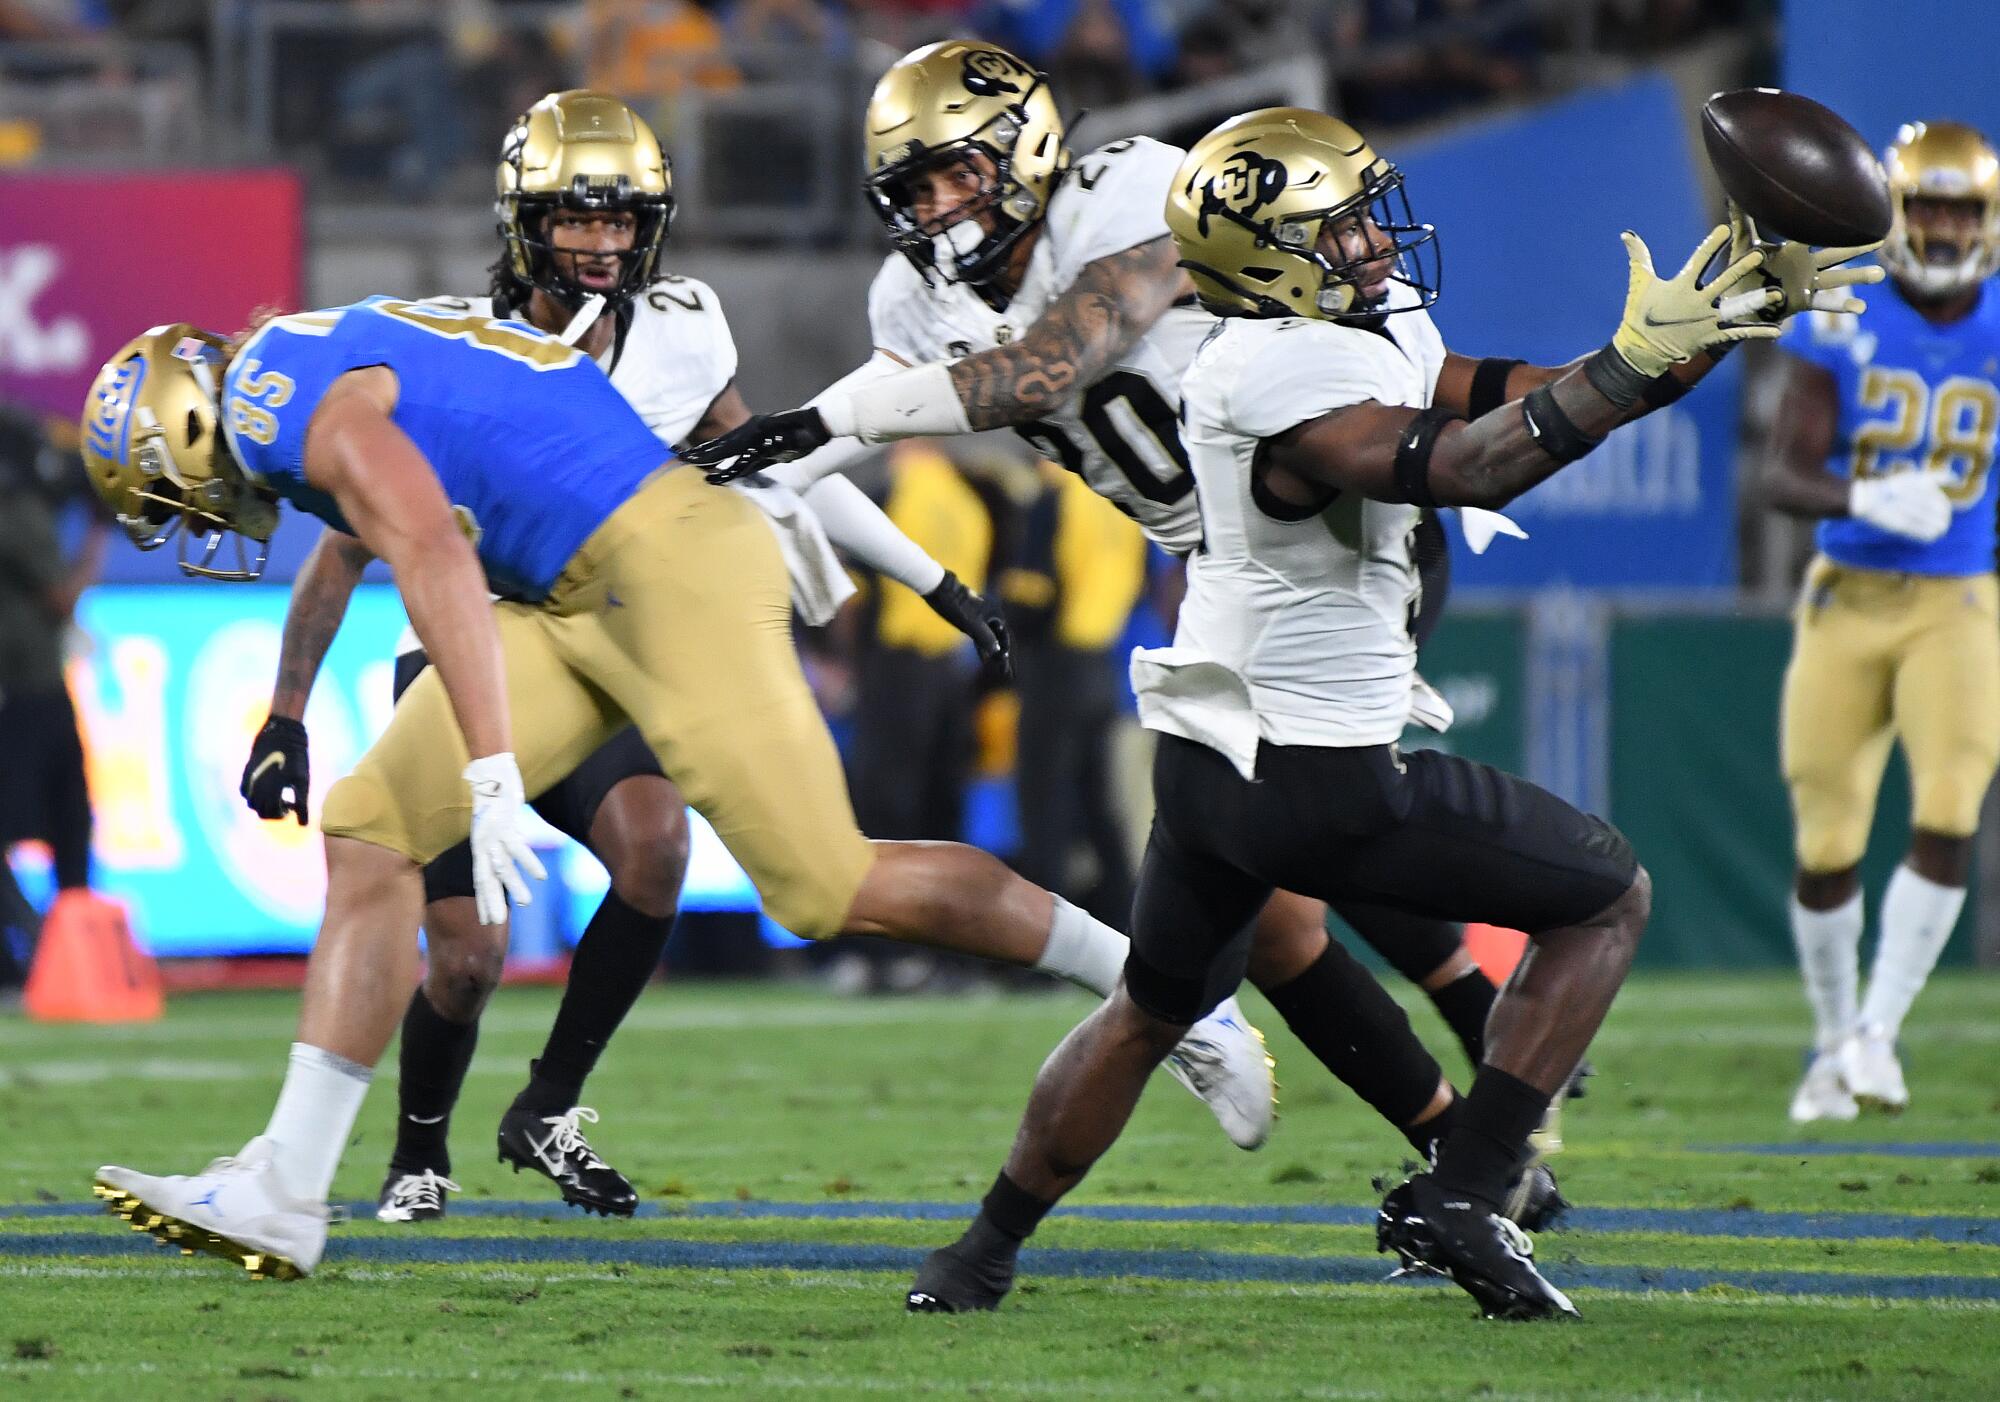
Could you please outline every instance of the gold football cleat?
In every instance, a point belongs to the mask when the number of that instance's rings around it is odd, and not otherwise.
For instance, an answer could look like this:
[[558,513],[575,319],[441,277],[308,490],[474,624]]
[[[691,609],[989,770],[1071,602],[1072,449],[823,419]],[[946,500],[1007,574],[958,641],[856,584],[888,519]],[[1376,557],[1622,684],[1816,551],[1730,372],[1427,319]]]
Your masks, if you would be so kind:
[[254,1279],[293,1280],[303,1275],[291,1261],[270,1253],[253,1250],[216,1233],[155,1211],[134,1195],[100,1180],[93,1183],[93,1194],[104,1202],[108,1211],[126,1221],[132,1229],[152,1235],[161,1245],[178,1247],[183,1255],[193,1256],[198,1250],[241,1266]]

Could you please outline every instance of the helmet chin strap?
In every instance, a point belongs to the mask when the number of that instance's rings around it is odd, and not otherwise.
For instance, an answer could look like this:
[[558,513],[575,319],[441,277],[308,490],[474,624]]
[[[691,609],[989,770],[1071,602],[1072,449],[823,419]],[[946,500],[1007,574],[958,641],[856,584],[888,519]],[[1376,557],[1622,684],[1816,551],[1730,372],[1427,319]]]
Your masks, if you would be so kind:
[[586,334],[599,318],[608,302],[602,294],[592,293],[584,299],[574,313],[569,323],[557,338],[565,346],[574,346]]

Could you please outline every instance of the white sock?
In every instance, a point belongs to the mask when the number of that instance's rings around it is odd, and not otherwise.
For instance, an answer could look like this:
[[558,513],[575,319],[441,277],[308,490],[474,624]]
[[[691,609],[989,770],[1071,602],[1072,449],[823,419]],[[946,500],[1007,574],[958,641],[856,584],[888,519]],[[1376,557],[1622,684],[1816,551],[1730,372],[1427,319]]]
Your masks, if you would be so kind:
[[1789,902],[1791,926],[1807,997],[1815,1018],[1817,1051],[1832,1051],[1854,1025],[1858,975],[1858,951],[1864,920],[1861,894],[1858,889],[1852,899],[1829,911],[1816,911],[1805,908],[1794,895]]
[[1107,998],[1121,977],[1129,949],[1128,938],[1059,896],[1052,896],[1054,910],[1047,946],[1034,966]]
[[265,1136],[272,1142],[272,1162],[287,1190],[307,1202],[325,1202],[339,1161],[373,1075],[371,1069],[315,1046],[295,1042],[291,1048],[287,1074]]
[[1951,936],[1967,894],[1964,888],[1937,884],[1900,864],[1888,884],[1880,912],[1881,935],[1860,1014],[1860,1023],[1880,1030],[1892,1042]]

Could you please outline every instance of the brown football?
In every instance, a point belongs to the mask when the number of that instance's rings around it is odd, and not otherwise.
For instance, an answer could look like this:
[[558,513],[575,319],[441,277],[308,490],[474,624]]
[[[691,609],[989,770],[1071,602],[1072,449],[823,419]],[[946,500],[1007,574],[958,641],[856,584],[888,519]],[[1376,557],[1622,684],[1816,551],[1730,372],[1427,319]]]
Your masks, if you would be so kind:
[[1875,154],[1857,131],[1831,109],[1796,93],[1752,87],[1711,96],[1702,109],[1702,128],[1707,154],[1725,191],[1755,222],[1761,235],[1825,247],[1844,247],[1869,243],[1887,236],[1893,215],[1884,173]]

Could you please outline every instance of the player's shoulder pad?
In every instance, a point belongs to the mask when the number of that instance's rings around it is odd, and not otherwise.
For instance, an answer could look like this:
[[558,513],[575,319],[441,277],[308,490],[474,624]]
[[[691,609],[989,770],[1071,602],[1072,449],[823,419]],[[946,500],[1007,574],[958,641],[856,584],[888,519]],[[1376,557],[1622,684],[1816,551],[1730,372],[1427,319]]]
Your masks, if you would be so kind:
[[427,311],[486,317],[495,315],[492,296],[466,297],[439,295],[419,299],[416,305]]
[[662,275],[633,298],[635,318],[648,315],[669,317],[722,316],[720,299],[712,287],[699,279],[677,274]]
[[640,357],[654,365],[671,367],[676,378],[686,377],[718,394],[737,371],[737,350],[718,295],[711,286],[695,278],[671,275],[659,278],[633,298],[631,317],[621,361]]
[[1227,375],[1225,392],[1231,421],[1239,431],[1269,438],[1297,425],[1351,405],[1387,399],[1382,369],[1385,358],[1403,354],[1396,346],[1372,332],[1314,319],[1290,317],[1266,320],[1247,319],[1235,362]]
[[869,327],[873,345],[912,363],[925,359],[932,319],[926,312],[931,290],[915,267],[901,253],[888,254],[870,286],[868,298]]
[[674,275],[661,277],[633,297],[629,340],[691,352],[714,342],[733,342],[719,296],[709,284],[690,277]]
[[1086,264],[1169,234],[1164,215],[1173,177],[1185,154],[1180,148],[1142,136],[1111,142],[1078,159],[1051,201],[1049,217],[1060,268],[1072,275]]

